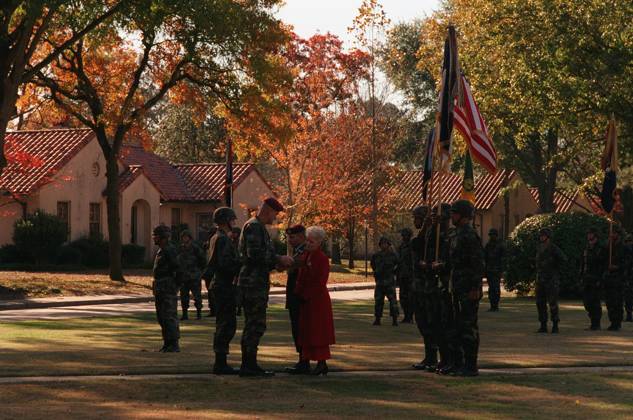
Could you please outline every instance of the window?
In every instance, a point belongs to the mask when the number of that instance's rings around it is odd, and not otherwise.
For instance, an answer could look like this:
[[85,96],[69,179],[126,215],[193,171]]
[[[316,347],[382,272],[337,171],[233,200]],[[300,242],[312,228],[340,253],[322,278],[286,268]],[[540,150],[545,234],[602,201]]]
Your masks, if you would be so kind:
[[57,204],[57,215],[66,225],[66,241],[70,240],[71,229],[70,216],[70,201],[58,201]]
[[196,216],[196,233],[198,241],[205,242],[209,239],[209,235],[211,231],[213,225],[212,220],[212,215],[209,213],[197,213]]
[[101,203],[90,203],[89,212],[89,233],[91,237],[98,237],[101,233]]
[[171,222],[172,228],[180,226],[182,224],[181,219],[181,209],[179,208],[172,208],[171,211]]

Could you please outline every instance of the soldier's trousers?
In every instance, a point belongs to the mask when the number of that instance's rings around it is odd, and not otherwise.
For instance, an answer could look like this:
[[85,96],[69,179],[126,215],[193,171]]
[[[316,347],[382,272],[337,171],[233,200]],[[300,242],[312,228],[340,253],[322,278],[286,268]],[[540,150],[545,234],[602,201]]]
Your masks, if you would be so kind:
[[399,315],[399,311],[398,304],[396,296],[395,287],[392,285],[376,285],[374,293],[375,305],[375,318],[381,318],[383,313],[384,303],[385,296],[388,299],[390,307],[390,317],[396,317]]
[[266,330],[266,315],[269,293],[269,288],[260,289],[252,287],[247,287],[241,286],[241,296],[245,321],[241,342],[241,346],[243,354],[256,354],[260,340]]
[[488,286],[488,295],[490,303],[490,307],[493,309],[497,309],[499,305],[501,293],[501,273],[492,271],[486,273],[486,275]]
[[236,316],[236,294],[234,285],[223,285],[213,284],[212,288],[216,299],[216,328],[214,336],[214,352],[225,354],[229,354],[229,346],[231,341],[235,335],[237,323]]
[[612,325],[619,326],[621,325],[623,318],[623,286],[621,282],[616,280],[617,281],[610,281],[605,284],[605,303],[607,308],[608,318]]
[[[453,300],[458,348],[456,350],[456,354],[463,352],[464,360],[467,367],[474,368],[477,364],[477,359],[480,340],[478,324],[478,318],[479,300],[474,300],[468,299],[468,294],[453,294]],[[456,364],[460,364],[460,360],[456,360]]]
[[413,314],[413,300],[411,288],[412,279],[400,278],[399,295],[400,305],[402,308],[404,315],[405,319],[410,319]]
[[201,277],[190,277],[185,279],[180,289],[180,294],[181,304],[183,312],[187,311],[189,307],[190,299],[190,293],[194,296],[194,304],[197,310],[201,310],[202,308],[201,281]]
[[633,284],[631,284],[631,280],[630,280],[625,284],[624,289],[624,306],[627,313],[632,313],[633,311]]
[[301,354],[301,349],[299,345],[298,346],[299,330],[300,302],[294,296],[288,299],[287,307],[291,324],[291,331],[293,339],[297,353]]
[[438,296],[439,300],[439,309],[440,317],[438,339],[438,347],[440,354],[442,365],[448,365],[453,363],[454,356],[458,349],[460,349],[457,336],[452,294],[447,291],[440,291]]
[[547,305],[549,307],[550,315],[552,322],[559,322],[559,307],[558,303],[559,287],[558,282],[554,281],[547,282],[536,282],[536,302],[539,322],[544,323],[548,321]]
[[179,325],[177,312],[178,298],[176,294],[163,291],[160,291],[155,293],[155,304],[157,319],[162,331],[162,337],[165,342],[177,340],[180,338]]
[[423,338],[425,347],[425,358],[428,363],[435,363],[437,360],[437,354],[441,323],[441,309],[439,303],[439,295],[436,293],[430,293],[416,292],[415,318],[418,329]]
[[584,307],[587,313],[592,325],[599,326],[601,320],[602,314],[602,310],[600,296],[601,291],[600,288],[593,285],[585,285],[583,291],[583,301]]
[[210,281],[205,280],[206,287],[208,292],[208,297],[207,295],[208,300],[208,304],[210,313],[213,315],[215,314],[215,300],[213,294],[213,289],[211,285],[213,283]]

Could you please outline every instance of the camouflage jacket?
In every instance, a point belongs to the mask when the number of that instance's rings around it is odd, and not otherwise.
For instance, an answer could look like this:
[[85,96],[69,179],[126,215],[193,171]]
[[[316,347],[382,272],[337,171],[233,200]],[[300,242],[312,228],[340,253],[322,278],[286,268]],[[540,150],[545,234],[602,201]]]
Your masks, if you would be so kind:
[[628,270],[629,261],[629,255],[627,251],[627,247],[620,241],[612,243],[611,260],[611,264],[617,268],[613,271],[608,271],[608,258],[609,260],[608,249],[606,255],[607,263],[607,270],[604,277],[605,279],[605,286],[608,287],[614,285],[624,284]]
[[437,262],[445,264],[437,269],[432,269],[432,265],[436,260],[437,228],[434,226],[427,231],[427,235],[425,240],[426,252],[426,268],[423,268],[424,275],[422,285],[421,283],[422,290],[426,293],[431,293],[436,292],[441,288],[447,289],[450,276],[450,268],[448,264],[450,248],[448,232],[445,226],[440,229],[439,244],[439,251],[437,254]]
[[412,241],[401,243],[398,249],[398,271],[397,273],[398,279],[407,280],[407,281],[413,278],[413,258]]
[[239,244],[239,253],[243,263],[239,276],[239,282],[240,286],[248,287],[269,288],[269,279],[270,273],[275,267],[278,259],[270,236],[264,224],[255,217],[245,223],[241,233]]
[[205,266],[206,260],[205,252],[197,244],[192,242],[190,246],[186,247],[184,245],[180,245],[178,252],[178,262],[181,270],[186,279],[196,280],[201,277],[202,271]]
[[288,269],[287,273],[286,294],[286,307],[287,309],[289,304],[298,304],[299,300],[294,291],[296,286],[296,282],[298,277],[300,265],[302,264],[302,256],[305,251],[305,244],[301,244],[293,249],[293,258],[295,261],[294,265]]
[[485,261],[485,271],[487,272],[500,273],[504,271],[505,267],[505,258],[506,250],[503,241],[497,240],[490,240],[486,245],[484,249]]
[[411,242],[411,246],[413,262],[413,275],[414,279],[413,284],[414,289],[417,289],[423,282],[424,275],[425,275],[420,263],[424,258],[424,250],[426,242],[426,229],[422,229],[415,238],[413,238]]
[[173,246],[169,245],[164,248],[159,248],[155,256],[153,269],[154,285],[154,292],[162,292],[177,293],[180,284],[179,279],[181,273],[177,256],[177,252]]
[[536,260],[537,282],[558,282],[560,276],[559,272],[562,264],[566,262],[567,258],[560,248],[552,243],[546,245],[540,244],[537,253]]
[[236,247],[234,243],[225,232],[220,229],[214,235],[210,242],[210,256],[208,264],[204,274],[202,278],[210,280],[213,279],[214,283],[219,286],[227,286],[232,285],[241,268],[241,261]]
[[374,275],[376,284],[380,286],[395,286],[395,278],[398,261],[398,257],[396,253],[392,251],[379,251],[372,256],[371,261],[371,265]]
[[608,251],[602,244],[597,243],[593,246],[587,246],[583,252],[581,260],[580,275],[585,286],[595,286],[601,282],[608,265]]
[[484,257],[483,248],[479,237],[472,225],[468,224],[464,224],[456,228],[450,235],[450,250],[449,259],[451,290],[455,293],[466,293],[472,290],[481,289],[484,269]]

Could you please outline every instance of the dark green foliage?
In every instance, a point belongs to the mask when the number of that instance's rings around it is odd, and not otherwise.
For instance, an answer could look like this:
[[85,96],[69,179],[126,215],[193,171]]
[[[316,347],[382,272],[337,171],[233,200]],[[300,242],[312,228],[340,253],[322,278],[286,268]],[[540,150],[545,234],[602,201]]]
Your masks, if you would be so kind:
[[76,266],[81,265],[82,261],[82,255],[80,251],[76,248],[70,245],[62,245],[58,250],[56,258],[56,264],[63,265],[67,265]]
[[129,267],[133,266],[135,267],[143,265],[145,261],[145,247],[133,244],[127,244],[122,246],[122,263],[124,267]]
[[23,260],[23,256],[20,253],[19,249],[13,244],[8,244],[0,247],[0,264],[11,264],[20,262]]
[[57,217],[38,210],[25,219],[21,219],[16,222],[14,226],[13,240],[20,254],[25,258],[26,262],[34,262],[38,264],[50,262],[54,260],[57,250],[66,239],[67,232],[65,223]]
[[109,254],[108,247],[108,242],[99,237],[84,237],[71,242],[69,246],[77,250],[81,255],[81,265],[93,268],[99,268],[108,267]]
[[507,270],[504,287],[508,290],[526,294],[534,288],[535,274],[535,258],[537,250],[539,229],[548,228],[553,231],[552,242],[559,246],[568,258],[568,262],[561,268],[560,296],[579,296],[581,292],[581,284],[579,276],[580,259],[586,243],[586,232],[591,226],[599,230],[601,241],[606,241],[608,233],[608,223],[606,219],[598,216],[584,213],[563,213],[559,214],[551,214],[539,215],[528,218],[513,231],[508,242]]

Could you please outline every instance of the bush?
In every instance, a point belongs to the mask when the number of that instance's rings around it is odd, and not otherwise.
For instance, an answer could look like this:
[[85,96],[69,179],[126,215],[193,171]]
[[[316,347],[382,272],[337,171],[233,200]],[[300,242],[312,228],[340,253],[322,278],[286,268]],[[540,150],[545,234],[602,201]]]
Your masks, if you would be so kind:
[[8,244],[0,247],[0,264],[11,264],[23,262],[24,258],[20,253],[17,247],[13,244]]
[[24,256],[27,262],[35,262],[38,264],[50,262],[54,260],[58,249],[66,239],[67,231],[65,223],[57,217],[39,210],[25,218],[16,221],[14,228],[13,241],[19,253]]
[[561,269],[560,295],[569,297],[581,295],[582,285],[578,275],[581,257],[586,244],[586,232],[592,226],[600,232],[601,239],[606,241],[608,233],[608,220],[598,216],[584,213],[562,213],[532,216],[515,228],[510,237],[508,245],[507,270],[505,281],[506,289],[524,294],[528,293],[534,286],[536,274],[535,269],[535,258],[539,241],[538,237],[539,230],[543,228],[550,228],[553,233],[552,240],[564,253],[569,260]]
[[122,246],[122,262],[123,266],[127,267],[132,266],[140,266],[144,264],[145,260],[145,247],[133,244],[127,244]]
[[78,249],[73,247],[69,245],[64,245],[59,248],[56,259],[56,264],[60,265],[64,265],[77,266],[82,264],[82,254]]
[[109,251],[108,242],[104,241],[102,237],[86,237],[75,240],[68,245],[79,252],[81,256],[81,264],[88,267],[95,268],[101,268],[108,267],[109,263]]

